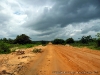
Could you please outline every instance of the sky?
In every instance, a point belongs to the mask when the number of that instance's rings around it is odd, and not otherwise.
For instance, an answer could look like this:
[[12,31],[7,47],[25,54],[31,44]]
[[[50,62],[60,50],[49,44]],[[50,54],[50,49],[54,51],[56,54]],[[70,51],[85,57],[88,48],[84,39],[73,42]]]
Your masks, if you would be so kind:
[[82,37],[83,36],[92,35],[90,36],[95,37],[96,34],[100,32],[100,0],[0,0],[0,38],[10,38],[15,39],[17,35],[25,34],[29,36],[31,39],[32,40],[52,40],[56,38],[60,38],[66,40],[66,39],[71,37],[77,40],[77,39]]

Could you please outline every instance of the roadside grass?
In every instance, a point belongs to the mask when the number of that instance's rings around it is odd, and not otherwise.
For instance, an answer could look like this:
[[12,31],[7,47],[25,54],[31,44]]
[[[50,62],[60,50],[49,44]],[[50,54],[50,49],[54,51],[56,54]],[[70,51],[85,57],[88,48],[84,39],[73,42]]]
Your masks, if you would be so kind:
[[93,50],[100,50],[100,46],[99,48],[96,43],[92,42],[94,43],[83,44],[81,43],[77,43],[69,44],[75,47],[77,47],[81,48],[85,47],[89,48]]
[[19,44],[12,44],[1,42],[0,43],[0,54],[8,54],[12,52],[15,52],[17,48],[18,49],[24,49],[29,48],[40,45],[40,43],[30,44],[23,44],[25,45]]

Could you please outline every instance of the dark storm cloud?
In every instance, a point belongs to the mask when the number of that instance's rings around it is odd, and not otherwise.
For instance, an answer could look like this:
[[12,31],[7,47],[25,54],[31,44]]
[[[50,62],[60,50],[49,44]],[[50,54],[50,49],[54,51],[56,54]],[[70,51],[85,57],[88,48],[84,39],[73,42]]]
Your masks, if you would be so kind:
[[[59,23],[60,27],[64,27],[68,25],[68,24],[77,23],[83,22],[87,22],[91,20],[99,19],[100,17],[99,12],[100,14],[100,1],[98,0],[61,0],[57,1],[59,0],[54,0],[55,4],[51,9],[47,8],[48,7],[44,8],[44,12],[42,14],[39,18],[42,18],[36,21],[38,22],[33,23],[35,22],[33,22],[29,25],[28,26],[36,30],[38,30],[45,31],[45,30],[55,26],[56,25],[58,25]],[[49,0],[50,1],[53,3],[53,1]]]
[[41,34],[38,34],[38,36],[50,35],[54,32],[52,31],[48,32],[45,32]]

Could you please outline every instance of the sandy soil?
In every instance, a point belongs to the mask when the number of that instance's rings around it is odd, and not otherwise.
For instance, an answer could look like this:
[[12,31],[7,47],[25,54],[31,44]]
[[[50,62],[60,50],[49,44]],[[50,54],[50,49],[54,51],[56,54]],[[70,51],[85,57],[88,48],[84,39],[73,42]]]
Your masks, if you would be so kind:
[[[32,53],[33,48],[30,48],[25,50],[25,54],[21,55],[14,55],[16,54],[10,55],[12,54],[6,55],[0,55],[0,59],[1,61],[2,57],[5,57],[3,56],[9,57],[10,60],[8,62],[1,64],[0,68],[1,72],[2,70],[6,70],[11,73],[12,71],[20,69],[18,70],[20,71],[17,71],[13,74],[18,75],[100,75],[100,51],[95,50],[91,50],[87,48],[81,48],[73,47],[68,45],[62,46],[64,45],[55,45],[49,44],[46,46],[39,46],[36,48],[40,48],[44,51],[41,53]],[[21,68],[21,69],[18,68],[18,64],[23,66]],[[23,58],[21,57],[26,56],[28,57]],[[7,58],[3,58],[3,59],[7,60]],[[17,58],[20,57],[20,59]],[[16,67],[17,65],[17,69]]]

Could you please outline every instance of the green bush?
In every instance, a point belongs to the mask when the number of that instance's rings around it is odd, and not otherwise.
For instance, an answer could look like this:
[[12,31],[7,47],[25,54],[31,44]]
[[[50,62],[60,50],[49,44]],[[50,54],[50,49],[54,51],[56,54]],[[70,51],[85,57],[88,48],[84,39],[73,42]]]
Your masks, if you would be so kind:
[[39,49],[36,48],[32,50],[34,51],[32,52],[37,53],[41,53],[42,52],[41,49]]
[[9,45],[6,43],[1,42],[0,45],[0,54],[7,54],[11,52],[9,48]]

